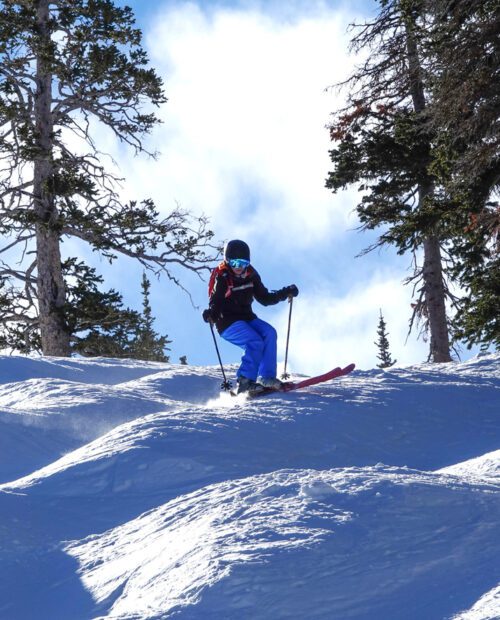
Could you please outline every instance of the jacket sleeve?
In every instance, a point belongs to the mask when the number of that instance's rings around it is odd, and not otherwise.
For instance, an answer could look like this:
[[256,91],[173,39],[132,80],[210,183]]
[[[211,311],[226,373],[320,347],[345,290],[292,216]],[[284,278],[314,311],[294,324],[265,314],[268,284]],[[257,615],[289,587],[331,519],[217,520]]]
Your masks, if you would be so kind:
[[258,273],[255,272],[253,281],[254,287],[254,296],[256,300],[260,303],[265,306],[274,305],[281,301],[285,299],[281,290],[277,291],[270,291],[264,286]]

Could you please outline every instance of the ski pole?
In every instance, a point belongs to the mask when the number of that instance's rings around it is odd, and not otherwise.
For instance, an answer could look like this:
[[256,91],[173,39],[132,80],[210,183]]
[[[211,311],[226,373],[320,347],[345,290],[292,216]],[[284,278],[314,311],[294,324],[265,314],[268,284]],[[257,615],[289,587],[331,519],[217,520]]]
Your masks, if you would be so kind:
[[291,376],[287,372],[287,364],[288,354],[289,342],[291,322],[292,310],[293,301],[293,297],[289,297],[289,303],[290,305],[289,310],[288,327],[287,331],[286,350],[285,355],[284,370],[281,376],[282,379],[287,379]]
[[220,386],[222,390],[230,390],[232,386],[231,382],[227,380],[222,362],[214,330],[212,322],[209,322],[210,327],[215,346],[219,362],[223,377],[223,381]]

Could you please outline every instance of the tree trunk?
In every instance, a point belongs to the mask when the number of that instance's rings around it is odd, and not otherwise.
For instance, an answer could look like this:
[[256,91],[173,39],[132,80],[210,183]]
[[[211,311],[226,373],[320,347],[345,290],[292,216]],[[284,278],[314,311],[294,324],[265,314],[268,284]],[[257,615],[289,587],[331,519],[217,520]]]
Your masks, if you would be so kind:
[[[436,236],[429,234],[423,243],[424,256],[423,275],[425,298],[425,302],[430,333],[430,356],[433,362],[447,362],[451,361],[449,336],[445,302],[446,295],[443,280],[441,254],[439,241]],[[414,17],[409,13],[406,17],[406,39],[408,59],[408,69],[413,106],[416,113],[422,113],[425,109],[426,105],[422,74],[414,28]],[[419,200],[419,208],[423,208],[426,200],[431,199],[434,191],[432,181],[428,176],[427,169],[422,169],[422,181],[418,184]],[[431,147],[429,142],[428,149],[430,154]]]
[[53,129],[51,108],[52,98],[52,75],[50,65],[51,42],[49,26],[49,0],[37,0],[37,9],[38,43],[36,54],[35,133],[36,151],[34,163],[34,208],[36,219],[37,287],[42,348],[42,354],[56,356],[70,356],[69,336],[64,317],[64,305],[66,300],[65,287],[62,271],[60,251],[60,238],[58,228],[58,216],[53,189],[54,166],[53,161]]
[[442,274],[440,245],[438,239],[434,237],[429,237],[424,240],[424,259],[423,272],[425,301],[427,309],[431,338],[430,341],[430,355],[433,362],[447,362],[451,361],[445,302],[445,293]]

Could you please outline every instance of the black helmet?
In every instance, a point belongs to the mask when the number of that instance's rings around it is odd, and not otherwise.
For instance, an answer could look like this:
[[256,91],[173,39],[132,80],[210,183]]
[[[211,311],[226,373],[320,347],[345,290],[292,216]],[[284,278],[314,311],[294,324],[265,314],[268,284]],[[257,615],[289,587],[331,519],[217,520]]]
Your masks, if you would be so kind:
[[244,241],[238,240],[230,240],[226,245],[224,251],[224,257],[226,261],[233,259],[244,259],[250,261],[250,250],[248,245]]

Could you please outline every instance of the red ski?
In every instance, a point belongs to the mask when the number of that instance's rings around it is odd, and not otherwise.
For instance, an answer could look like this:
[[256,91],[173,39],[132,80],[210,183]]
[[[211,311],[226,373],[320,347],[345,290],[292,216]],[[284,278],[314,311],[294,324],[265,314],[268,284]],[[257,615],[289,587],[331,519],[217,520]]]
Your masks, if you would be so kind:
[[255,398],[264,395],[276,392],[287,392],[300,389],[328,381],[348,374],[354,370],[355,364],[353,363],[343,368],[338,367],[328,372],[321,375],[302,380],[303,381],[285,383],[283,389],[278,390],[271,388],[263,388],[263,389],[253,393],[249,393],[249,398]]

